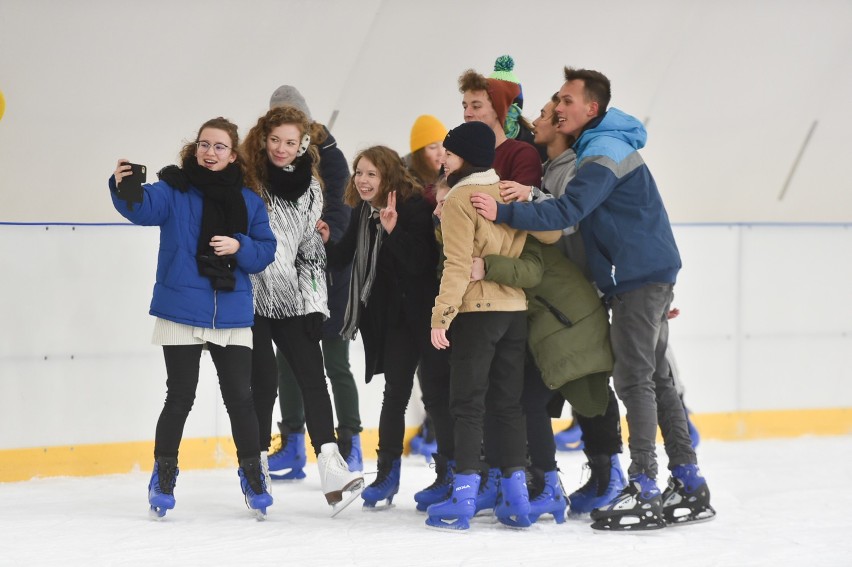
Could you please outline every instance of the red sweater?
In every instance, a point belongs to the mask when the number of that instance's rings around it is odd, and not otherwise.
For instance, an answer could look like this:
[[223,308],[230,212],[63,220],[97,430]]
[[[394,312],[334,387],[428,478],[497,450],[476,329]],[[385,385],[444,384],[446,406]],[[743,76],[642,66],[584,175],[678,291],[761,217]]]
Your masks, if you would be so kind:
[[527,143],[512,139],[507,139],[496,148],[493,166],[501,180],[514,181],[523,185],[541,186],[542,174],[542,167],[538,152],[533,146]]

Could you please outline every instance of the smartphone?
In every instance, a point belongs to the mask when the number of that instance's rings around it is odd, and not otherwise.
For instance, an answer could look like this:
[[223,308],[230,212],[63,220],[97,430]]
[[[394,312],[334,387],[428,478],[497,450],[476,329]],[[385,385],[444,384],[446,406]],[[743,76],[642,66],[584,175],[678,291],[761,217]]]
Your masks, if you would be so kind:
[[146,175],[147,169],[145,165],[129,163],[125,163],[131,167],[130,175],[123,178],[119,184],[119,189],[126,189],[141,188],[141,185],[146,182]]
[[118,197],[126,201],[128,209],[132,211],[134,203],[142,203],[142,199],[143,193],[142,188],[142,184],[146,182],[146,166],[138,164],[127,163],[131,168],[130,174],[122,179],[116,188],[116,193]]

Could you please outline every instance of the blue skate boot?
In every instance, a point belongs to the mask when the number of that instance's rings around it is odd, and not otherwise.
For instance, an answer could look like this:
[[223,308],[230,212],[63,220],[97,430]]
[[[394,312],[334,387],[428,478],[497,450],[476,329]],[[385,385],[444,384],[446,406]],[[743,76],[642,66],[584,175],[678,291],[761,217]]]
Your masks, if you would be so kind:
[[513,472],[508,477],[504,476],[500,479],[499,493],[494,512],[497,519],[503,524],[515,528],[526,528],[530,526],[531,522],[529,517],[530,507],[525,471],[521,469]]
[[341,455],[346,462],[350,472],[359,472],[363,471],[363,456],[360,439],[360,435],[345,428],[337,428],[337,442],[339,449]]
[[582,440],[582,431],[577,420],[574,420],[570,426],[564,430],[559,432],[554,435],[557,450],[565,452],[584,450],[584,444]]
[[417,434],[409,441],[409,452],[413,455],[420,455],[426,458],[427,463],[431,463],[432,459],[432,455],[438,451],[436,438],[432,428],[431,419],[427,416],[424,420]]
[[606,504],[615,498],[626,485],[625,477],[621,469],[617,453],[612,455],[589,455],[587,466],[590,471],[590,477],[586,483],[568,497],[570,508],[569,516],[574,517],[581,517]]
[[254,511],[259,520],[265,519],[267,507],[273,504],[273,499],[267,490],[261,462],[259,457],[240,459],[238,472],[242,491],[245,497],[245,501],[248,508]]
[[710,493],[706,482],[697,465],[691,464],[675,465],[662,498],[663,514],[667,525],[679,525],[696,522],[708,521],[714,518],[716,513],[710,503]]
[[693,449],[697,448],[697,447],[700,442],[700,436],[699,432],[690,418],[691,413],[687,409],[686,414],[686,419],[688,431]]
[[[370,510],[377,510],[386,509],[392,507],[392,500],[399,490],[401,461],[399,457],[394,458],[386,452],[378,452],[377,475],[376,480],[364,489],[361,496],[364,501],[363,508]],[[376,504],[380,501],[384,501],[386,503],[377,507]]]
[[592,529],[603,531],[640,531],[661,529],[667,526],[663,514],[661,493],[655,480],[642,473],[631,476],[625,488],[610,502],[601,507],[597,508],[591,512],[592,524]]
[[431,505],[427,508],[428,517],[426,521],[427,526],[441,529],[464,530],[469,529],[469,522],[475,512],[475,502],[480,482],[480,475],[476,473],[470,474],[456,474],[454,478],[451,495],[447,500]]
[[297,480],[306,478],[304,470],[306,463],[305,436],[304,428],[298,432],[292,432],[284,423],[278,423],[281,434],[281,448],[268,455],[268,464],[271,478],[275,480]]
[[452,490],[454,474],[453,470],[454,462],[449,460],[441,454],[433,453],[434,466],[436,473],[436,480],[428,487],[419,491],[413,496],[417,504],[415,508],[419,511],[426,511],[429,506],[448,499]]
[[148,498],[150,507],[149,514],[152,518],[157,519],[164,517],[168,510],[174,509],[175,503],[175,499],[173,493],[179,471],[177,464],[177,458],[160,456],[156,458],[150,481],[148,487]]
[[486,475],[482,475],[475,501],[475,515],[479,515],[482,512],[493,511],[496,505],[502,473],[499,468],[491,468]]
[[530,522],[534,523],[544,514],[552,514],[556,523],[561,525],[565,520],[565,514],[567,506],[567,502],[561,482],[557,470],[545,472],[533,468],[533,476],[543,475],[539,481],[543,485],[543,489],[536,495],[530,499],[530,507],[529,518]]

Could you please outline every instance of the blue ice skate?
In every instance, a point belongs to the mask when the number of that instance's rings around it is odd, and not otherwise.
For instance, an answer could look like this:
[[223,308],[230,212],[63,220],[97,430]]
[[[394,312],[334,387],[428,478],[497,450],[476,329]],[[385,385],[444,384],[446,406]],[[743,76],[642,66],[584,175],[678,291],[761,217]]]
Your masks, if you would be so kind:
[[526,528],[530,526],[531,522],[529,517],[530,507],[525,471],[523,469],[514,472],[508,477],[501,477],[499,493],[494,511],[495,515],[500,523],[515,528]]
[[345,457],[349,471],[354,472],[363,471],[363,455],[361,446],[360,435],[357,434],[352,436],[352,440],[351,450],[348,456]]
[[576,517],[583,516],[613,500],[626,485],[625,477],[621,469],[617,453],[612,455],[589,455],[587,465],[590,471],[590,477],[586,483],[568,497],[570,508],[569,516]]
[[554,438],[557,450],[565,452],[576,451],[584,450],[584,444],[582,440],[582,431],[578,423],[575,419],[571,425],[571,426],[555,434]]
[[430,419],[425,419],[417,434],[410,439],[409,446],[410,454],[415,455],[420,455],[426,458],[427,463],[431,463],[432,459],[432,455],[438,451],[436,438],[430,428]]
[[469,530],[469,522],[474,515],[476,506],[475,502],[480,482],[480,475],[475,474],[455,474],[451,495],[447,500],[431,505],[427,508],[428,517],[426,521],[426,525],[434,528],[454,530]]
[[177,464],[177,458],[167,457],[157,457],[154,466],[148,487],[148,498],[150,507],[149,514],[152,518],[157,519],[164,517],[168,511],[174,508],[175,504],[174,489],[179,471]]
[[[383,452],[379,452],[377,467],[378,468],[376,480],[364,489],[361,496],[364,501],[363,508],[366,510],[380,510],[392,507],[393,498],[399,490],[401,461],[399,457],[395,458]],[[376,506],[379,501],[384,501],[384,505]]]
[[268,493],[262,468],[259,457],[255,458],[248,458],[240,460],[240,466],[238,470],[238,474],[242,491],[245,497],[245,501],[248,508],[254,511],[258,519],[265,519],[267,511],[267,507],[273,504],[273,497]]
[[270,475],[273,480],[300,480],[306,477],[304,470],[306,463],[305,432],[289,432],[286,427],[279,424],[282,429],[282,434],[281,438],[282,446],[279,450],[269,454],[268,459]]
[[684,464],[675,466],[662,497],[663,514],[667,525],[680,525],[690,523],[708,521],[714,518],[716,514],[715,510],[710,504],[710,493],[706,482],[697,465],[691,464]]
[[543,514],[551,514],[558,525],[565,521],[565,514],[567,506],[567,502],[561,482],[557,470],[549,471],[544,473],[544,488],[540,494],[534,498],[530,500],[530,505],[529,520],[534,524]]
[[661,493],[655,480],[641,473],[631,476],[625,488],[611,501],[605,505],[596,509],[591,512],[592,529],[603,531],[641,531],[661,529],[667,527],[663,514]]
[[452,490],[454,472],[453,474],[454,461],[450,461],[443,455],[436,453],[433,456],[436,475],[436,480],[428,487],[417,492],[414,496],[416,503],[416,509],[419,511],[426,511],[429,506],[445,500],[449,497]]
[[491,468],[486,476],[481,479],[475,501],[475,516],[481,513],[492,512],[496,505],[502,473],[499,468]]

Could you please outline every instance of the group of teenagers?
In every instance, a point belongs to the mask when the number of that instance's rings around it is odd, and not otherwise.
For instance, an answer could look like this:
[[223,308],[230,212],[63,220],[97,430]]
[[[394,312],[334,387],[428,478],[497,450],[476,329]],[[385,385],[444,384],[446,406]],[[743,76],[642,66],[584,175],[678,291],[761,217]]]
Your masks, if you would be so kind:
[[[241,486],[247,505],[262,518],[271,504],[270,478],[303,478],[305,429],[316,456],[322,489],[329,505],[341,506],[358,491],[367,509],[388,508],[399,490],[407,408],[416,376],[435,439],[435,482],[414,495],[429,527],[466,531],[473,516],[487,512],[509,527],[526,528],[543,516],[591,518],[593,529],[614,531],[645,530],[712,519],[715,515],[687,428],[687,418],[666,357],[673,286],[681,264],[669,220],[653,178],[638,152],[647,140],[642,122],[609,106],[611,82],[597,71],[565,67],[563,84],[530,124],[522,115],[523,93],[509,57],[500,57],[490,77],[469,69],[458,78],[465,121],[449,131],[432,115],[419,116],[411,131],[411,153],[403,157],[385,145],[360,150],[349,168],[329,129],[313,120],[303,97],[293,86],[283,85],[241,143],[235,125],[221,116],[205,122],[180,152],[180,164],[161,169],[156,183],[124,188],[121,182],[132,171],[128,161],[120,158],[108,186],[117,211],[135,224],[161,227],[158,265],[150,314],[156,317],[152,342],[164,348],[168,393],[156,427],[153,470],[148,489],[152,516],[161,517],[174,507],[180,440],[195,396],[202,350],[208,350],[215,365],[236,448]],[[348,365],[348,344],[359,332],[364,347],[366,380],[385,375],[375,481],[364,487],[357,388]],[[568,496],[559,480],[551,418],[559,416],[566,399],[580,428],[591,474],[587,483]],[[664,492],[657,485],[656,433],[660,426],[671,474]],[[630,465],[625,476],[619,463],[622,441],[617,394],[628,413]],[[280,390],[281,444],[271,452],[274,404]],[[325,373],[330,379],[338,421],[337,430]]]

